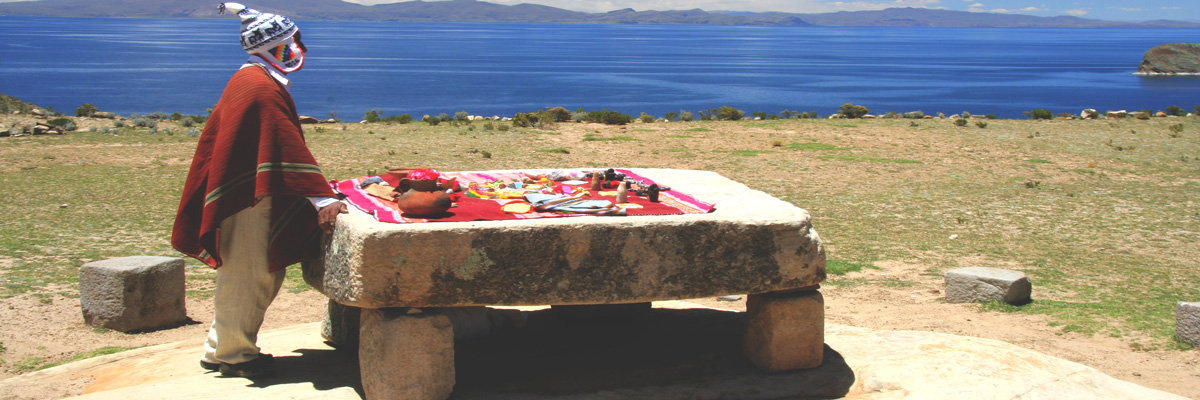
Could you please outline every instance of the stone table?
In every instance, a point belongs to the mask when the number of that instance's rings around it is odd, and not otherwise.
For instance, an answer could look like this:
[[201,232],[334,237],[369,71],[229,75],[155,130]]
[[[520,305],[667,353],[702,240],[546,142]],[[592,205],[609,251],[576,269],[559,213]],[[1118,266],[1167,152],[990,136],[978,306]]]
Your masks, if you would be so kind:
[[[524,220],[398,224],[382,223],[357,210],[340,216],[322,258],[303,265],[305,280],[331,299],[332,325],[325,332],[344,332],[357,322],[362,385],[368,398],[415,398],[440,399],[448,397],[454,386],[453,332],[445,312],[457,307],[484,306],[627,304],[747,293],[747,328],[742,345],[749,360],[763,371],[782,371],[816,367],[823,361],[823,300],[817,289],[825,277],[825,253],[808,212],[712,172],[664,169],[634,169],[636,173],[717,206],[714,213],[658,216],[590,216]],[[343,312],[361,310],[361,322]]]

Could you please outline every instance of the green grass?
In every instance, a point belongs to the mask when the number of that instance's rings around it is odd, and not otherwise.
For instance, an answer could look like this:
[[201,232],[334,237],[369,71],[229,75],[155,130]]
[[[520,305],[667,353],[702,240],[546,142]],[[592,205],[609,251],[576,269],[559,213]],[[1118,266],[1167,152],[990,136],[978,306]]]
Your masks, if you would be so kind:
[[917,160],[903,159],[881,158],[856,155],[825,155],[820,157],[821,159],[830,160],[856,162],[881,163],[908,164],[921,164],[922,162]]
[[585,142],[595,142],[593,141],[609,142],[639,141],[639,139],[629,136],[614,136],[608,137],[595,134],[586,134],[582,140]]
[[83,353],[77,354],[65,360],[60,361],[37,366],[36,369],[40,370],[49,368],[64,364],[105,355],[112,354],[134,349],[137,347],[127,347],[107,346],[98,349]]
[[[1034,302],[1007,311],[1042,315],[1061,331],[1138,338],[1138,348],[1175,348],[1173,305],[1200,298],[1200,277],[1194,263],[1200,256],[1200,218],[1194,206],[1200,174],[1200,134],[1200,119],[1169,120],[1075,121],[994,120],[985,131],[968,134],[949,123],[929,123],[914,131],[902,120],[855,120],[853,124],[811,120],[783,120],[768,128],[752,128],[744,122],[673,122],[670,127],[686,134],[638,133],[636,139],[617,126],[588,127],[586,136],[570,123],[559,123],[554,135],[508,130],[464,130],[462,126],[415,124],[348,124],[346,129],[307,130],[306,140],[329,179],[346,179],[391,167],[427,167],[445,171],[494,169],[622,166],[710,170],[808,210],[827,250],[828,284],[910,288],[912,281],[845,276],[880,262],[899,261],[938,270],[970,265],[1012,266],[1027,273],[1035,285]],[[197,138],[124,128],[117,135],[80,131],[66,135],[0,139],[0,209],[0,299],[14,296],[77,295],[78,267],[84,262],[131,255],[181,256],[169,246],[170,229]],[[190,259],[185,273],[189,299],[211,297],[214,271]],[[284,282],[287,291],[309,290],[294,265]],[[8,362],[7,367],[36,368],[53,354]],[[1174,123],[1184,123],[1186,133],[1173,139],[1164,134],[1133,134],[1129,132],[1164,132]],[[777,141],[778,156],[744,147]],[[815,157],[799,157],[791,151],[816,151]],[[1026,188],[1025,182],[1039,182],[1035,189]]]
[[864,269],[872,269],[879,270],[879,268],[869,264],[854,263],[832,259],[826,259],[826,271],[827,275],[844,275],[851,272],[858,272]]
[[747,157],[754,157],[763,154],[767,154],[776,153],[776,151],[770,150],[751,150],[739,149],[737,150],[714,150],[714,152],[725,153],[738,156]]
[[10,368],[17,372],[26,372],[38,369],[46,360],[44,357],[32,356],[28,356],[14,362],[10,363]]
[[569,154],[571,153],[568,149],[559,147],[560,148],[539,149],[535,152],[546,153]]
[[832,150],[848,150],[844,148],[833,145],[820,143],[810,142],[804,143],[792,143],[786,146],[787,148],[795,150],[829,151]]

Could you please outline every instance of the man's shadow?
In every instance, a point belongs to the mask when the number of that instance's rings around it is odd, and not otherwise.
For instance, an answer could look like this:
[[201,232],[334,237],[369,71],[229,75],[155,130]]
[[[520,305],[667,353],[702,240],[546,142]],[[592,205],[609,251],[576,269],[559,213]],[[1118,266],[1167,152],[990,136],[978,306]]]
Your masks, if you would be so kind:
[[[845,395],[855,380],[854,374],[838,352],[825,345],[823,365],[813,369],[773,373],[760,372],[743,356],[741,336],[746,324],[744,313],[707,309],[648,309],[639,311],[609,314],[579,314],[545,310],[528,313],[527,327],[498,331],[485,338],[458,341],[455,346],[456,385],[451,399],[542,399],[592,397],[607,397],[629,399],[705,398],[767,399],[784,398],[838,398]],[[301,357],[277,357],[278,377],[255,382],[256,387],[282,383],[311,382],[318,391],[351,386],[362,396],[356,350],[301,349]],[[412,368],[420,366],[393,366],[397,368]]]

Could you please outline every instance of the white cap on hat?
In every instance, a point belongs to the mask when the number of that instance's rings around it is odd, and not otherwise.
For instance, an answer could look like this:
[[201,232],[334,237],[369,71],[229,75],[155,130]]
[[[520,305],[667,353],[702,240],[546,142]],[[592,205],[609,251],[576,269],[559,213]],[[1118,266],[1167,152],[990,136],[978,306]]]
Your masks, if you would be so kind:
[[220,3],[219,12],[223,14],[226,10],[238,15],[242,20],[241,43],[246,52],[253,54],[282,43],[293,36],[298,30],[295,24],[287,17],[269,13],[262,13],[256,10],[248,8],[243,4],[229,2],[231,3]]
[[269,13],[262,13],[238,3],[220,3],[219,12],[223,14],[226,10],[235,13],[241,18],[242,26],[240,35],[242,47],[251,55],[256,55],[285,73],[293,72],[302,68],[304,61],[304,47],[298,44],[294,38],[298,37],[299,31],[295,24],[286,17]]

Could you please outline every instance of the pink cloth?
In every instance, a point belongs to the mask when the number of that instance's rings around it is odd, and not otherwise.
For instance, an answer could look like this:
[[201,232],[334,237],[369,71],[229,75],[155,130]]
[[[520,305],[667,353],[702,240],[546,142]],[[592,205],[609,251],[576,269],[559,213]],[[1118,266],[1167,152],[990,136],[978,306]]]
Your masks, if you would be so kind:
[[[451,194],[456,204],[445,216],[438,218],[405,218],[395,203],[370,195],[359,186],[368,176],[353,179],[332,182],[334,190],[344,195],[351,205],[383,222],[398,223],[438,222],[527,219],[582,216],[586,214],[572,214],[541,212],[522,214],[503,213],[501,206],[515,200],[474,198],[459,193]],[[627,203],[641,204],[642,208],[625,208],[626,215],[670,215],[707,213],[714,210],[715,206],[673,189],[659,193],[659,202],[653,203],[644,197],[629,193]],[[502,180],[517,180],[536,174],[519,171],[477,171],[473,172],[447,172],[439,174],[442,180],[454,178],[464,187],[472,183],[486,183]],[[656,183],[629,170],[619,169],[615,171],[625,174],[627,178],[652,184]],[[570,192],[575,186],[556,183],[556,192]],[[586,198],[615,201],[615,196],[601,196],[593,193]],[[387,174],[378,176],[393,186],[397,184],[396,179]],[[577,186],[587,188],[587,183]]]

